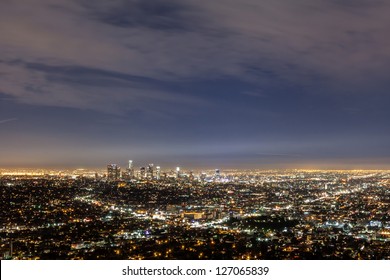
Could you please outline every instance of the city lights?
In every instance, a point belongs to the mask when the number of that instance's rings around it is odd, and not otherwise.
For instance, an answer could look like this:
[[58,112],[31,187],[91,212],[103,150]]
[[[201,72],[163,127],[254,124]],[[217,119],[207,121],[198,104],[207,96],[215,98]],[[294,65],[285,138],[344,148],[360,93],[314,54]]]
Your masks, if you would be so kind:
[[0,249],[2,259],[234,259],[389,259],[390,225],[390,172],[378,170],[331,171],[311,170],[210,170],[194,171],[179,167],[172,170],[150,164],[138,170],[131,159],[122,173],[118,164],[107,164],[107,170],[32,170],[20,171],[2,170],[0,176],[3,212],[0,231],[2,241]]

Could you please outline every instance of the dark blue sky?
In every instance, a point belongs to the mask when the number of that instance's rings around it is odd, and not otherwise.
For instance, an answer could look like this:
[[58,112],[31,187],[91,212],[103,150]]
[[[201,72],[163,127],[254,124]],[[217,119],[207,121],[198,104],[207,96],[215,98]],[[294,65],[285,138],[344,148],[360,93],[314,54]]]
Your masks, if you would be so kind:
[[390,78],[390,17],[390,2],[371,0],[299,0],[295,1],[219,0],[212,1],[178,0],[103,0],[57,0],[1,0],[0,19],[0,167],[104,167],[107,163],[116,162],[123,166],[129,158],[138,166],[151,162],[166,168],[181,166],[185,168],[284,168],[301,167],[324,168],[390,168]]

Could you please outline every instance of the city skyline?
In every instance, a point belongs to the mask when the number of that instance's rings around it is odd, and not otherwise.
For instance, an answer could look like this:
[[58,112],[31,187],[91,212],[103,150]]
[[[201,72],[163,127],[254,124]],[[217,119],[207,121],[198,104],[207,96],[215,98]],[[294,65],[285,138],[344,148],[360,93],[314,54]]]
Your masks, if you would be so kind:
[[114,161],[125,169],[128,158],[147,164],[153,162],[163,167],[185,166],[189,169],[236,168],[271,169],[302,168],[325,169],[390,169],[390,132],[388,128],[390,98],[388,76],[390,53],[388,36],[390,3],[378,1],[293,1],[279,0],[265,3],[253,0],[200,2],[192,0],[144,1],[65,1],[34,0],[34,5],[25,0],[15,2],[6,0],[1,10],[0,83],[0,168],[98,168]]
[[93,173],[90,175],[63,173],[28,176],[21,174],[0,174],[1,195],[3,199],[0,235],[2,242],[0,249],[0,259],[13,260],[51,259],[64,260],[277,260],[390,260],[390,220],[389,201],[390,171],[310,171],[300,170],[264,172],[260,171],[238,171],[222,172],[218,169],[208,173],[186,173],[179,167],[167,174],[163,172],[159,177],[157,166],[150,164],[134,177],[119,178],[118,165],[108,164],[107,175]]

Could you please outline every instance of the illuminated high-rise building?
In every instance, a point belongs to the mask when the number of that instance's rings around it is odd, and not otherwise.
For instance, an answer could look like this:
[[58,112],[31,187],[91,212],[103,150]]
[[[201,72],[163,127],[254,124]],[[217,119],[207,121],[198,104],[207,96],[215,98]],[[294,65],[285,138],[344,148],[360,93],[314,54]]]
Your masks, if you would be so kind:
[[147,168],[146,175],[147,178],[152,179],[153,179],[153,172],[154,164],[149,164]]
[[179,178],[181,174],[180,169],[180,167],[176,167],[176,178]]
[[161,169],[160,166],[156,166],[156,179],[159,180],[160,180],[161,173]]
[[203,172],[202,172],[200,176],[200,180],[203,182],[206,180],[207,174]]
[[134,178],[134,170],[133,161],[131,160],[129,160],[128,165],[127,172],[127,176],[128,174],[129,178]]
[[108,165],[107,166],[107,179],[108,181],[112,181],[119,180],[120,178],[120,167],[116,164],[110,164]]
[[140,177],[141,179],[145,178],[146,173],[145,175],[145,169],[146,171],[145,167],[141,167],[140,170]]

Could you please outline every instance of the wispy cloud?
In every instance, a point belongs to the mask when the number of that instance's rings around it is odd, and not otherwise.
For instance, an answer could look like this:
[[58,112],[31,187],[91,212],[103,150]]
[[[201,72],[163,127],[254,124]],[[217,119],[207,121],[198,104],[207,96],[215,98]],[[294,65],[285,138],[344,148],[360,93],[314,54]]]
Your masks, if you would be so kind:
[[11,119],[6,119],[0,120],[0,124],[2,124],[14,121],[19,120],[16,118],[9,118]]

